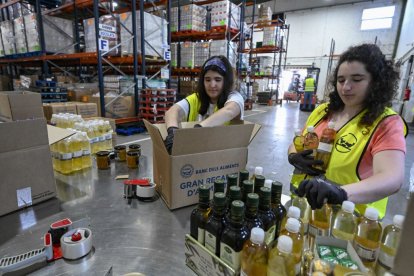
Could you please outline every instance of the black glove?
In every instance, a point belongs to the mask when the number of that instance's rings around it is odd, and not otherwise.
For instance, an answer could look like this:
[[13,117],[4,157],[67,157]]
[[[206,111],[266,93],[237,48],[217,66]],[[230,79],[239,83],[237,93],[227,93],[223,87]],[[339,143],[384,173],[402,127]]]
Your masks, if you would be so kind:
[[199,124],[196,124],[195,123],[194,128],[200,128],[203,127]]
[[319,169],[312,167],[316,165],[320,165],[324,164],[322,160],[313,160],[315,159],[311,156],[308,155],[312,154],[313,150],[306,150],[296,153],[290,153],[288,157],[288,159],[289,163],[302,172],[311,176],[315,176],[324,174],[325,172]]
[[167,130],[168,135],[164,141],[165,146],[169,154],[171,154],[171,151],[173,146],[174,134],[178,127],[169,127]]
[[326,201],[329,204],[340,204],[348,198],[346,191],[339,186],[335,183],[325,178],[320,177],[316,177],[311,179],[306,179],[301,182],[297,190],[297,194],[302,197],[306,195],[306,197],[312,209],[320,209]]

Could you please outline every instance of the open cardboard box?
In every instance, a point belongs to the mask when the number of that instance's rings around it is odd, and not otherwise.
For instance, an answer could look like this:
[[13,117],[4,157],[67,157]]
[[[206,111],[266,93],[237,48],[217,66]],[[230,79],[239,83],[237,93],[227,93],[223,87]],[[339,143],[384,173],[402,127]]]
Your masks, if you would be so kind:
[[6,92],[0,92],[0,120],[8,122],[13,121],[30,119],[35,118],[42,118],[44,117],[42,108],[41,97],[40,93],[36,93],[27,91],[10,91]]
[[198,196],[197,192],[200,185],[206,185],[211,187],[216,179],[225,179],[227,174],[237,173],[246,166],[248,155],[248,146],[260,129],[260,125],[244,121],[239,121],[227,126],[223,126],[199,128],[193,128],[195,122],[182,123],[182,127],[175,132],[174,143],[171,156],[167,151],[163,142],[167,135],[166,124],[152,124],[144,119],[145,125],[151,137],[153,145],[153,178],[162,197],[166,204],[170,209],[174,209],[198,203]]

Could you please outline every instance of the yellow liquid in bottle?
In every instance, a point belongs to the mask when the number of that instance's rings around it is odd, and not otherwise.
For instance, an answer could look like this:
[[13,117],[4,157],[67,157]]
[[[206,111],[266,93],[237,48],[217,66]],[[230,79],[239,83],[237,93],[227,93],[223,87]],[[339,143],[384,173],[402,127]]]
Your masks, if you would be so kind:
[[60,153],[60,163],[61,173],[66,174],[70,174],[72,171],[72,152],[70,146],[70,138],[65,138],[60,145],[59,149]]
[[241,255],[241,275],[254,276],[267,276],[268,254],[268,249],[265,243],[261,244],[263,245],[253,243],[251,240],[247,240],[244,245]]
[[378,250],[380,246],[380,241],[382,230],[382,228],[378,221],[374,221],[363,217],[361,221],[358,226],[354,241],[354,247],[357,253],[363,262],[366,267],[373,268],[378,255]]
[[87,136],[83,134],[82,135],[81,143],[82,149],[82,167],[83,169],[92,167],[91,149],[89,140]]
[[281,231],[280,235],[284,235],[288,236],[292,239],[293,243],[291,256],[292,254],[293,258],[293,259],[295,267],[295,273],[297,276],[300,272],[301,262],[302,258],[303,244],[304,244],[303,237],[300,233],[292,233],[285,229]]
[[332,213],[332,209],[329,204],[324,204],[322,208],[320,209],[312,210],[311,215],[309,222],[309,227],[308,231],[309,237],[309,248],[313,248],[316,235],[317,236],[328,236],[331,234],[329,233],[331,222]]
[[392,224],[385,227],[382,237],[379,254],[376,266],[376,271],[377,275],[382,276],[386,271],[390,271],[394,266],[394,261],[396,254],[400,241],[401,233],[401,229]]
[[295,265],[293,257],[289,254],[286,254],[281,252],[275,247],[270,251],[269,256],[269,258],[267,272],[267,276],[294,276],[295,274]]
[[352,241],[354,237],[355,231],[356,233],[357,222],[356,217],[351,213],[340,210],[337,214],[333,224],[332,230],[332,234],[335,238],[345,240]]
[[293,143],[295,148],[297,152],[303,151],[304,149],[304,136],[300,135],[296,135],[293,140]]
[[308,226],[309,222],[310,210],[311,210],[306,198],[304,197],[298,197],[298,196],[292,199],[292,203],[291,205],[299,208],[300,210],[300,219],[303,224],[303,229],[305,236],[308,232]]
[[73,155],[72,168],[73,171],[78,171],[82,169],[82,154],[83,156],[82,148],[82,144],[79,138],[78,134],[75,134],[71,143],[71,150]]

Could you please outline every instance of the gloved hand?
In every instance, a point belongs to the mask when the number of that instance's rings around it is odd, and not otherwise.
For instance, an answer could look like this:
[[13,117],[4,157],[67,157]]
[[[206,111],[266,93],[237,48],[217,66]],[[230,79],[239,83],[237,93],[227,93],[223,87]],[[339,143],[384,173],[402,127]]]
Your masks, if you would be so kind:
[[306,179],[301,182],[297,190],[297,194],[302,197],[306,195],[306,197],[312,209],[320,209],[326,201],[329,204],[342,204],[342,202],[348,199],[347,192],[337,184],[323,177],[314,177],[316,178]]
[[195,123],[194,128],[200,128],[203,127],[199,124],[196,124]]
[[168,135],[164,141],[165,146],[169,154],[171,154],[171,151],[173,146],[174,134],[178,127],[169,127],[167,130]]
[[311,176],[315,176],[324,174],[325,172],[319,169],[312,167],[315,165],[322,165],[324,161],[320,160],[314,160],[312,156],[309,155],[312,154],[313,150],[305,150],[297,153],[290,153],[288,157],[288,159],[289,163],[302,172]]

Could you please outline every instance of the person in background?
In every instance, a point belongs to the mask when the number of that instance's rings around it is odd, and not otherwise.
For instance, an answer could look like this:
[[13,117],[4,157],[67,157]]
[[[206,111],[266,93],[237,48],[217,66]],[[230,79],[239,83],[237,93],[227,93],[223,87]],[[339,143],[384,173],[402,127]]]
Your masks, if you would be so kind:
[[[341,55],[330,83],[333,90],[329,95],[330,101],[317,107],[308,118],[306,126],[314,126],[319,138],[330,120],[334,122],[337,133],[328,167],[324,175],[306,179],[300,183],[296,193],[300,196],[306,196],[309,203],[313,209],[320,208],[326,200],[331,204],[341,204],[345,199],[356,203],[356,210],[362,215],[368,205],[378,209],[381,218],[385,215],[388,197],[400,189],[404,179],[404,169],[406,148],[405,139],[407,128],[402,118],[389,107],[397,89],[398,74],[395,70],[391,61],[386,60],[384,55],[375,44],[363,44],[358,46],[351,47]],[[292,165],[310,175],[317,175],[322,173],[312,167],[320,161],[309,159],[310,151],[296,152],[292,144],[288,152],[288,160]]]
[[179,128],[180,122],[184,121],[191,122],[197,121],[196,127],[209,127],[222,125],[234,119],[243,119],[244,109],[244,100],[241,94],[237,91],[233,91],[234,83],[234,75],[232,67],[227,58],[223,56],[213,56],[204,63],[198,80],[197,91],[189,96],[173,105],[165,114],[165,121],[168,134],[164,142],[168,152],[171,153],[174,137],[174,132]]
[[316,88],[315,79],[309,74],[306,78],[304,82],[304,101],[303,106],[304,110],[312,110],[312,104],[313,96],[316,90]]

